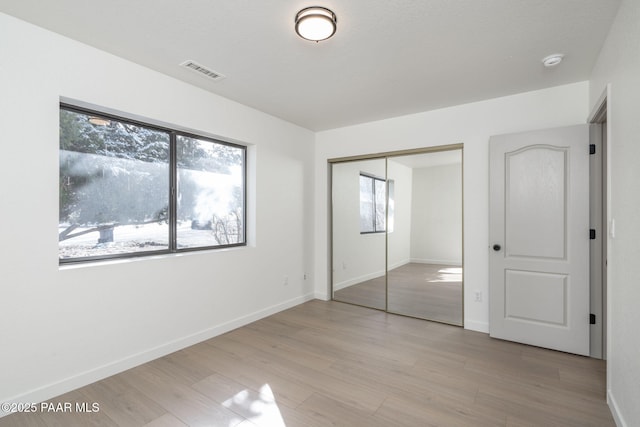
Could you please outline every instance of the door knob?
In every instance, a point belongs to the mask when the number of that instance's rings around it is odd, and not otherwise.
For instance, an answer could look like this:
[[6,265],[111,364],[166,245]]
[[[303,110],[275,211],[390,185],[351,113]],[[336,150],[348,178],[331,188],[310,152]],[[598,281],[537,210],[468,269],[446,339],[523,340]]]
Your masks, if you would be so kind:
[[501,250],[501,246],[498,244],[494,244],[493,246],[493,250],[495,251],[499,251]]

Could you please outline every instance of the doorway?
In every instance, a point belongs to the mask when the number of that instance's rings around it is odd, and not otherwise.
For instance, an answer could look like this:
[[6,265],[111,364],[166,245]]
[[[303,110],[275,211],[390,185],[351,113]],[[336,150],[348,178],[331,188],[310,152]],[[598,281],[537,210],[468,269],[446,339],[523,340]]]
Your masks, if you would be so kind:
[[455,325],[463,326],[462,149],[462,144],[442,147],[331,160],[331,223],[332,227],[331,268],[332,299],[398,314]]

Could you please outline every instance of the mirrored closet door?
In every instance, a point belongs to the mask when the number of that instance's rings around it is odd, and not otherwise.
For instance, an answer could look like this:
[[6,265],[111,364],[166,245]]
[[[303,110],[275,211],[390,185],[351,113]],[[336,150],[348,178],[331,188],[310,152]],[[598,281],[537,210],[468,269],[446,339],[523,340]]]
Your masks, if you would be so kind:
[[332,164],[332,229],[333,299],[382,310],[386,310],[386,178],[386,159],[373,159]]
[[433,149],[397,155],[390,153],[375,159],[334,161],[332,165],[332,293],[334,300],[370,307],[398,314],[463,326],[462,193],[462,146],[449,146],[442,149]]

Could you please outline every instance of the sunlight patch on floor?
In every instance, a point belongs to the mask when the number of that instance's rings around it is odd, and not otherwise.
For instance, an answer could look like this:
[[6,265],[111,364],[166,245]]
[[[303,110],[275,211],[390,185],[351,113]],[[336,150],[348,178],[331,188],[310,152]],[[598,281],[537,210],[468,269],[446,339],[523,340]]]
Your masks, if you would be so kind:
[[264,384],[260,389],[258,393],[252,390],[245,389],[237,393],[232,397],[223,402],[223,406],[235,412],[258,425],[278,427],[285,427],[286,425],[278,407],[276,400],[271,388],[268,384]]
[[448,267],[450,268],[445,268],[438,270],[438,275],[436,279],[432,279],[427,281],[434,282],[462,282],[462,267]]

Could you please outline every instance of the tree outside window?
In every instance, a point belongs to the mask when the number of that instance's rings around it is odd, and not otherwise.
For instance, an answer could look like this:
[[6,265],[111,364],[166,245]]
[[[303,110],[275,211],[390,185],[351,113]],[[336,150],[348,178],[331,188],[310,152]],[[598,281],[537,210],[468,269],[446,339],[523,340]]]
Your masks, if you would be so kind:
[[59,185],[59,258],[61,262],[79,261],[128,256],[133,256],[244,244],[245,164],[246,148],[202,137],[185,134],[61,104],[60,116]]
[[[370,233],[380,233],[386,231],[386,203],[387,181],[381,178],[360,173],[360,228],[361,234]],[[393,202],[392,198],[393,190],[393,180],[388,180],[389,185],[390,197],[389,204],[390,212],[389,219],[391,225],[392,223],[392,212]]]

